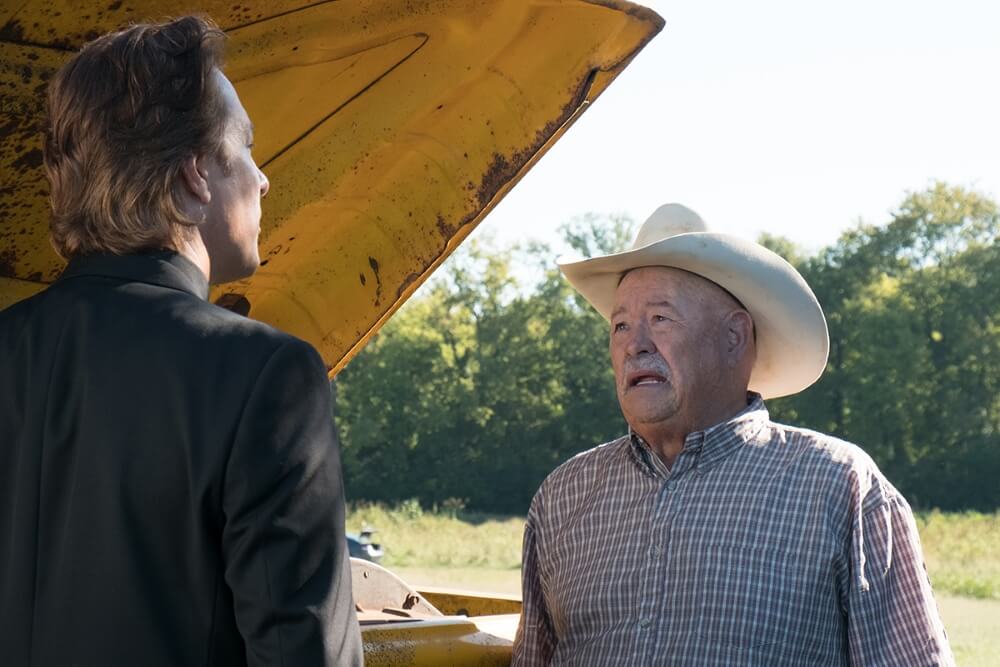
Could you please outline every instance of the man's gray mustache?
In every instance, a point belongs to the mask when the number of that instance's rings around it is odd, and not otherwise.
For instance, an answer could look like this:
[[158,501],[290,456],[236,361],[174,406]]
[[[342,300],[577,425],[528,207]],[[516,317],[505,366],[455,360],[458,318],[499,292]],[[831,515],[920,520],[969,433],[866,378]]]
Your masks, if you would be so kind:
[[655,361],[651,363],[647,360],[645,363],[636,361],[637,362],[626,361],[624,368],[625,375],[629,375],[635,372],[642,371],[646,371],[653,372],[669,380],[670,378],[669,370],[665,362]]

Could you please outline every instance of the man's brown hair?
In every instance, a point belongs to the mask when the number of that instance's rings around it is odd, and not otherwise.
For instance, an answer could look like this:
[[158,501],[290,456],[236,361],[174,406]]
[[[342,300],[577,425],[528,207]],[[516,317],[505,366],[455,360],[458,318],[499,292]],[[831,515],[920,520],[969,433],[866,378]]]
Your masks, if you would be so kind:
[[189,16],[161,24],[138,24],[94,40],[60,69],[49,86],[44,162],[51,189],[51,240],[57,252],[65,258],[96,253],[118,254],[176,247],[186,227],[196,224],[179,209],[176,189],[184,160],[191,155],[220,155],[225,119],[223,101],[212,79],[213,69],[221,66],[225,36],[211,19]]

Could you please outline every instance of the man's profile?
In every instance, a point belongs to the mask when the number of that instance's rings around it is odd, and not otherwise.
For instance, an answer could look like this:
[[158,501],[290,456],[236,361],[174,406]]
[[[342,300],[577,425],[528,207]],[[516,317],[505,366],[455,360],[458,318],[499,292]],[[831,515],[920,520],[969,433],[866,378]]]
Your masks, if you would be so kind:
[[691,210],[675,204],[660,207],[643,225],[631,251],[560,264],[566,278],[609,322],[609,348],[620,407],[629,427],[628,435],[577,455],[548,475],[533,500],[525,529],[523,571],[524,607],[514,651],[514,665],[946,665],[954,663],[923,565],[919,539],[910,506],[859,447],[827,435],[771,422],[763,399],[797,393],[812,384],[825,368],[829,345],[826,324],[815,296],[796,269],[766,248],[731,235],[712,232]]
[[344,528],[344,498],[325,367],[313,348],[301,340],[207,303],[209,285],[247,277],[259,266],[260,201],[270,185],[252,158],[253,125],[222,68],[224,34],[207,18],[186,17],[161,24],[138,24],[94,40],[68,61],[51,82],[44,154],[51,191],[51,239],[69,266],[47,290],[0,312],[0,535],[0,657],[10,665],[360,665],[361,643],[352,597]]

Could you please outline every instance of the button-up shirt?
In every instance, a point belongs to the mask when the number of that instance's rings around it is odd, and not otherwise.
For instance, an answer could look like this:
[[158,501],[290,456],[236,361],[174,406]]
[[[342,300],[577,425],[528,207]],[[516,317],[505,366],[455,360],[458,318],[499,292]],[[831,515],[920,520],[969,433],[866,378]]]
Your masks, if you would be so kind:
[[923,564],[918,534],[910,507],[860,448],[832,437],[771,422],[761,397],[755,395],[746,410],[727,422],[689,435],[670,469],[639,436],[631,434],[573,457],[547,477],[533,500],[526,525],[523,561],[523,613],[515,646],[514,665],[896,665],[950,665],[954,663]]

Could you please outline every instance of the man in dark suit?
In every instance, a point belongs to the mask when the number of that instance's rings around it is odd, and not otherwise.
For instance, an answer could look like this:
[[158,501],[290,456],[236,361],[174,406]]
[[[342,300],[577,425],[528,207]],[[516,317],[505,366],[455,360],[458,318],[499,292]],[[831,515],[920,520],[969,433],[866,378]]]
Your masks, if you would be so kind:
[[223,34],[208,20],[190,17],[159,25],[138,25],[91,42],[58,73],[50,85],[45,165],[52,188],[52,241],[69,266],[49,290],[0,312],[0,664],[16,666],[360,665],[361,643],[352,597],[344,525],[343,489],[325,368],[315,350],[304,342],[206,302],[209,284],[246,277],[257,268],[260,203],[270,184],[251,158],[252,126],[232,86],[219,69]]

